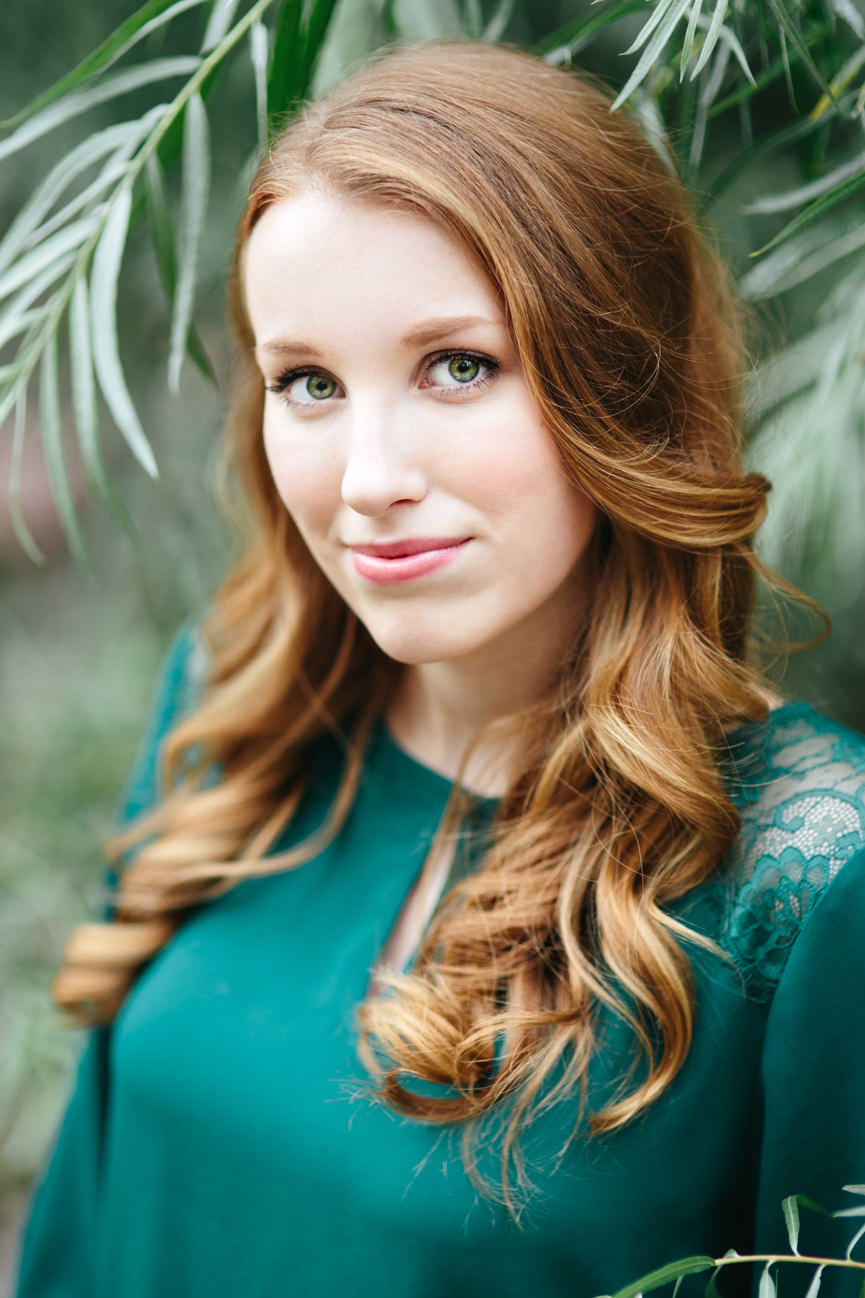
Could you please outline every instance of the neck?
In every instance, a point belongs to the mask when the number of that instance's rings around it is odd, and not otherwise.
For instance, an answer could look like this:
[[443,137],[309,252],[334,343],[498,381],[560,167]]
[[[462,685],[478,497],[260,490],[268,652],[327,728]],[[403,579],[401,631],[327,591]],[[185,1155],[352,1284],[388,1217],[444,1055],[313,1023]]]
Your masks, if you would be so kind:
[[[505,792],[515,774],[520,755],[519,737],[501,727],[482,733],[495,722],[516,716],[538,703],[553,685],[569,638],[552,636],[542,645],[533,637],[492,654],[486,652],[452,661],[407,666],[387,711],[387,723],[396,742],[419,761],[453,780],[459,773],[463,786],[482,796],[499,796]],[[460,769],[468,747],[478,738],[464,768]]]

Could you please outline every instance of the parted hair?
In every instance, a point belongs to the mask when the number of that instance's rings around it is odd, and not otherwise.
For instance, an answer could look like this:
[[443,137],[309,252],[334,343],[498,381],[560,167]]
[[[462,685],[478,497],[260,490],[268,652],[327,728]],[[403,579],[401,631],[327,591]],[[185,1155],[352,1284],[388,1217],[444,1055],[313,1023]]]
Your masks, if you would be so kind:
[[[111,1021],[139,971],[191,912],[244,880],[304,866],[338,831],[353,801],[371,728],[386,709],[402,668],[384,655],[316,566],[274,488],[261,437],[264,391],[242,292],[243,254],[250,232],[266,207],[312,187],[358,202],[401,207],[423,215],[472,251],[500,295],[521,365],[569,477],[600,511],[589,554],[589,607],[552,690],[518,718],[520,757],[477,869],[445,892],[408,972],[380,974],[382,990],[359,1007],[363,1058],[378,1096],[391,1108],[428,1123],[462,1123],[466,1133],[500,1105],[510,1115],[502,1145],[503,1185],[523,1121],[554,1096],[584,1096],[601,1007],[627,1020],[644,1064],[587,1122],[599,1133],[632,1120],[666,1089],[688,1054],[694,1012],[687,930],[672,906],[721,867],[740,826],[720,770],[727,735],[738,723],[765,715],[765,693],[747,653],[756,574],[753,537],[764,516],[767,482],[740,464],[742,351],[736,304],[717,255],[699,228],[676,172],[593,80],[512,49],[462,42],[439,42],[384,52],[288,123],[260,163],[238,231],[229,305],[240,356],[228,431],[230,460],[246,507],[243,549],[201,628],[210,664],[202,697],[162,744],[161,802],[110,847],[124,863],[110,920],[76,929],[53,989],[57,1003],[90,1024]],[[302,799],[310,749],[331,731],[345,740],[346,766],[328,820],[290,852],[272,850]],[[463,808],[455,790],[441,833],[457,831]]]

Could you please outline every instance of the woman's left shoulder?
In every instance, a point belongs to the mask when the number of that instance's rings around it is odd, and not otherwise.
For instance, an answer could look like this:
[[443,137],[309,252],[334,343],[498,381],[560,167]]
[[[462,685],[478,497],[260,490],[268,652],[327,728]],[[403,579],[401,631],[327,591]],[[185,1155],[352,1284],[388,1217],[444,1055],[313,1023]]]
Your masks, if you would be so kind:
[[769,998],[783,973],[796,940],[812,912],[839,874],[849,868],[862,877],[863,908],[865,904],[865,736],[798,701],[773,709],[762,723],[742,726],[729,737],[725,765],[730,793],[741,814],[741,831],[724,868],[727,902],[721,942],[744,976],[752,994]]

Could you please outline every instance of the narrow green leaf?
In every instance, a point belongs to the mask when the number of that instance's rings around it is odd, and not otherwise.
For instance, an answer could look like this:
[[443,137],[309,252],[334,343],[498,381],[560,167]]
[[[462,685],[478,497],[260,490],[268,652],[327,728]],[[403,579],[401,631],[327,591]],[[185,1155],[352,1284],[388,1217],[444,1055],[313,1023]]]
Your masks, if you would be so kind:
[[[305,30],[302,96],[306,98],[311,87],[315,70],[336,9],[338,0],[313,0]],[[431,35],[438,36],[449,34],[458,35],[462,33],[455,5],[455,0],[439,0],[439,6],[444,3],[449,12],[451,8],[456,19],[449,32],[436,27],[431,28]],[[427,0],[428,12],[432,9]]]
[[734,32],[720,22],[716,24],[714,15],[704,46],[693,74],[692,79],[698,75],[704,65],[703,54],[708,58],[718,41],[723,42],[736,59],[752,88],[756,88],[756,82],[739,39]]
[[158,471],[152,448],[141,426],[126,384],[119,355],[116,314],[117,284],[130,218],[132,197],[130,188],[124,187],[118,194],[107,220],[94,256],[90,297],[94,364],[100,387],[117,426],[134,455],[149,474],[156,479]]
[[223,39],[230,27],[237,7],[238,0],[214,0],[201,48],[202,55],[208,53],[217,46]]
[[795,1194],[787,1197],[783,1200],[782,1209],[786,1226],[791,1249],[794,1254],[798,1254],[799,1221],[798,1198]]
[[766,214],[790,210],[814,199],[841,183],[852,177],[865,173],[865,153],[862,153],[823,176],[805,185],[783,193],[766,195],[747,205],[743,210],[749,214]]
[[865,187],[865,172],[861,172],[813,202],[794,218],[772,239],[761,248],[751,253],[752,257],[763,255],[778,245],[825,213],[831,210]]
[[150,0],[126,20],[103,42],[72,70],[40,94],[10,119],[0,122],[0,129],[14,129],[48,106],[77,88],[90,77],[114,63],[136,43],[156,27],[169,20],[181,8],[185,9],[204,2],[204,0],[183,0],[180,6],[171,0]]
[[650,16],[644,24],[630,46],[624,51],[624,55],[630,55],[645,45],[658,26],[662,23],[676,0],[655,0],[654,7]]
[[122,123],[98,132],[81,143],[53,167],[44,180],[38,185],[12,222],[0,244],[0,270],[6,267],[25,244],[66,189],[77,176],[98,162],[107,154],[112,153],[129,134],[135,123]]
[[862,1196],[865,1196],[865,1185],[848,1184],[842,1187],[847,1192]]
[[282,0],[276,20],[267,86],[267,99],[269,119],[279,118],[299,100],[301,92],[303,57],[301,34],[301,23],[302,5],[301,0]]
[[839,260],[856,252],[865,247],[865,224],[857,224],[845,234],[833,233],[827,234],[820,228],[813,227],[785,242],[762,259],[739,280],[739,291],[745,300],[756,301],[786,292],[825,270]]
[[[797,121],[768,136],[752,147],[739,153],[711,184],[704,208],[707,208],[723,194],[743,172],[771,153],[795,143],[813,133],[821,124],[806,118]],[[716,115],[717,103],[708,112],[709,120]]]
[[665,17],[646,46],[636,66],[619,94],[612,105],[612,110],[616,109],[627,100],[635,88],[642,82],[668,42],[675,28],[688,7],[691,0],[673,0]]
[[831,1214],[833,1218],[850,1218],[865,1217],[865,1204],[855,1207],[836,1211]]
[[257,130],[259,146],[263,146],[267,139],[267,74],[268,48],[268,32],[263,23],[257,22],[250,28],[250,53],[255,91]]
[[89,567],[86,548],[78,517],[64,453],[57,367],[57,335],[52,331],[46,342],[40,367],[39,400],[40,432],[53,497],[66,539],[73,553],[84,568]]
[[181,203],[177,285],[172,322],[169,362],[169,388],[176,393],[179,389],[180,374],[186,350],[186,342],[192,316],[199,250],[208,199],[210,168],[207,114],[200,95],[196,93],[190,98],[185,114],[182,199]]
[[865,1234],[865,1224],[863,1224],[855,1234],[849,1243],[846,1250],[845,1255],[848,1261],[851,1257],[854,1249],[859,1241]]
[[45,293],[52,284],[74,264],[77,254],[73,251],[52,265],[41,275],[37,276],[23,286],[17,296],[7,303],[0,314],[0,349],[26,327],[22,322],[26,316],[31,315],[34,321],[41,315],[46,315],[51,308],[52,303],[43,303],[31,313],[31,308]]
[[865,39],[865,18],[851,0],[832,0],[832,8],[851,28],[860,39]]
[[760,1278],[758,1289],[758,1298],[776,1298],[776,1287],[771,1272],[772,1263],[768,1262],[764,1268]]
[[[694,0],[689,17],[680,58],[679,81],[683,81],[691,55],[698,22],[701,16],[703,0]],[[727,0],[717,0],[716,11],[720,9],[726,14]]]
[[97,105],[157,82],[194,73],[201,66],[198,58],[176,57],[154,60],[119,73],[92,87],[69,94],[28,120],[11,136],[0,143],[0,159],[11,155],[75,117]]
[[170,305],[174,303],[177,270],[172,221],[168,206],[161,163],[155,153],[149,156],[145,165],[145,196],[155,254],[160,277]]
[[33,562],[42,565],[47,562],[47,558],[35,541],[24,517],[21,502],[21,490],[24,440],[26,432],[27,387],[25,383],[15,403],[15,413],[13,429],[13,439],[8,493],[10,518],[16,538],[24,551]]
[[714,1268],[715,1262],[712,1257],[698,1255],[679,1260],[657,1269],[617,1291],[613,1298],[637,1298],[637,1295],[651,1291],[676,1280],[681,1276],[695,1274]]
[[819,1291],[824,1267],[822,1265],[817,1267],[808,1288],[805,1298],[816,1298]]
[[623,18],[635,13],[645,11],[645,0],[623,0],[623,2],[570,22],[544,38],[535,47],[535,53],[552,62],[561,61],[557,56],[563,53],[570,55],[576,53],[582,48],[600,31]]
[[496,43],[502,39],[514,13],[515,0],[501,0],[482,33],[482,40],[487,43]]
[[825,95],[837,106],[837,101],[834,92],[821,73],[801,33],[786,8],[785,0],[768,0],[768,4],[778,24],[783,46],[785,37],[789,39],[800,55],[803,62]]
[[54,279],[61,273],[68,253],[78,249],[94,232],[98,224],[99,214],[98,209],[47,239],[43,244],[26,253],[0,276],[0,299],[5,298],[46,271],[54,270]]
[[84,466],[89,480],[106,502],[117,520],[129,534],[134,534],[134,527],[123,503],[109,480],[100,447],[98,413],[90,333],[90,319],[86,283],[82,277],[75,283],[68,316],[72,407]]
[[483,18],[480,4],[480,0],[463,0],[462,11],[462,24],[466,35],[475,39],[480,38],[483,28]]

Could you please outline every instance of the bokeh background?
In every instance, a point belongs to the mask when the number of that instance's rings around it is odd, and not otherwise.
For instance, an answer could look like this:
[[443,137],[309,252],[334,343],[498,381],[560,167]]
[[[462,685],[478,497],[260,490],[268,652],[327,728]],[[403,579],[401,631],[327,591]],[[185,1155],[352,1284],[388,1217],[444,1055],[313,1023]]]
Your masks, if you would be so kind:
[[[170,320],[151,251],[140,231],[133,231],[125,260],[120,319],[121,347],[138,407],[159,459],[160,479],[154,483],[132,461],[117,436],[106,432],[106,459],[135,527],[131,536],[87,493],[70,437],[68,452],[93,570],[89,575],[69,557],[53,506],[37,437],[28,438],[23,481],[24,513],[49,562],[39,568],[22,555],[0,502],[0,1000],[0,1298],[29,1185],[50,1139],[81,1038],[51,1008],[47,989],[66,936],[94,903],[101,866],[101,848],[142,728],[161,655],[179,624],[200,614],[230,557],[231,545],[218,513],[213,490],[230,364],[224,320],[225,270],[233,225],[241,206],[256,113],[247,76],[223,88],[211,111],[214,175],[196,311],[196,324],[215,364],[217,387],[186,365],[179,399],[168,397],[165,376]],[[865,729],[863,593],[849,555],[861,553],[865,523],[859,514],[859,535],[831,533],[831,492],[823,521],[833,544],[822,547],[790,525],[773,553],[783,571],[822,603],[835,624],[831,638],[808,652],[774,660],[780,688],[859,728]],[[87,53],[133,9],[128,0],[92,0],[85,6],[23,0],[0,7],[0,119],[10,115]],[[85,129],[70,125],[0,165],[0,235],[45,170]],[[756,349],[769,349],[802,332],[828,289],[819,275],[793,294],[754,310]],[[740,272],[767,227],[746,213],[748,177],[711,211],[728,256]],[[506,36],[527,46],[588,9],[585,0],[534,0],[515,5]],[[623,36],[621,26],[592,45],[578,61],[621,84]],[[343,46],[356,42],[358,55],[381,37],[365,6],[342,0]],[[441,34],[457,9],[431,3],[417,6],[409,26],[418,36]],[[766,189],[796,183],[796,169],[787,154],[768,159],[760,177]],[[759,466],[779,476],[791,471],[782,441]],[[183,48],[182,20],[159,45],[160,54]],[[712,138],[720,171],[738,145]],[[788,628],[793,637],[814,633],[815,623],[793,615]],[[0,476],[9,473],[9,429],[0,433]],[[339,57],[323,58],[320,81],[339,75]],[[862,491],[861,468],[853,464],[854,490]],[[838,455],[827,436],[825,459]]]

